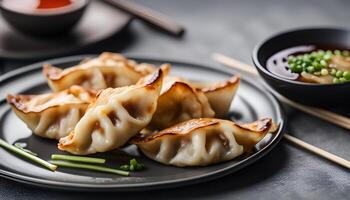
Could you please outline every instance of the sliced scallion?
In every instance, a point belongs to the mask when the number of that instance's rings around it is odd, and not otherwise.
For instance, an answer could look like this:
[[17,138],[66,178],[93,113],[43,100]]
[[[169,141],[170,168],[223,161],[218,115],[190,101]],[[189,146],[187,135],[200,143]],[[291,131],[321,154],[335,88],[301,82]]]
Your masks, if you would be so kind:
[[124,176],[128,176],[129,174],[129,172],[121,170],[111,168],[100,166],[88,164],[77,163],[69,161],[53,160],[52,160],[49,162],[58,166],[71,168],[86,169],[96,171],[106,172],[115,174]]
[[13,145],[12,145],[1,139],[0,140],[0,146],[17,154],[22,156],[39,164],[53,171],[55,171],[57,167],[57,166],[46,161],[27,152]]
[[99,158],[89,157],[79,156],[65,155],[57,154],[53,154],[52,156],[51,154],[51,159],[56,160],[63,160],[72,161],[88,163],[104,164],[106,161],[105,159]]

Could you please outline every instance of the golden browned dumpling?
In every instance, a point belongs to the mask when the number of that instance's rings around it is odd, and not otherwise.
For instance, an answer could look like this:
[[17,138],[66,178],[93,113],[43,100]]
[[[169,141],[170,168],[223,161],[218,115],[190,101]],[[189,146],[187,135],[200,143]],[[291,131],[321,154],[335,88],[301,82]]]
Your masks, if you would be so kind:
[[155,71],[156,67],[150,64],[143,63],[139,64],[132,60],[130,60],[119,54],[104,52],[97,58],[87,60],[75,66],[63,70],[45,63],[43,69],[43,73],[47,79],[50,87],[54,91],[60,91],[68,88],[73,85],[79,85],[85,88],[97,90],[111,87],[113,88],[127,86],[134,84],[142,77]]
[[207,97],[212,109],[213,109],[215,113],[215,117],[223,118],[228,112],[231,104],[236,94],[240,84],[240,79],[238,76],[234,76],[227,80],[222,82],[205,84],[207,85],[205,86],[199,87],[201,90],[205,95]]
[[162,85],[163,74],[159,68],[144,84],[140,84],[118,88],[109,88],[101,91],[98,96],[95,102],[90,105],[85,114],[77,124],[73,132],[72,132],[66,137],[61,139],[58,145],[59,149],[67,151],[74,154],[84,155],[99,152],[105,152],[119,147],[125,144],[133,136],[139,133],[141,129],[145,128],[152,118],[157,106],[157,102]]
[[147,127],[149,129],[156,130],[160,130],[171,126],[180,122],[195,118],[208,117],[213,117],[215,114],[210,105],[207,98],[202,91],[198,90],[187,83],[177,78],[173,77],[166,77],[164,81],[162,90],[160,96],[158,100],[158,105],[155,113],[150,123]]
[[89,104],[94,100],[96,94],[81,87],[77,86],[72,86],[71,88],[60,92],[38,95],[7,95],[7,101],[12,107],[17,116],[22,119],[33,132],[35,134],[42,137],[54,139],[59,139],[65,136],[74,129],[75,126],[84,113]]
[[144,154],[151,159],[167,165],[173,165],[181,167],[190,166],[204,166],[233,159],[245,152],[251,151],[254,146],[267,134],[272,127],[272,123],[271,119],[267,118],[256,121],[252,123],[244,124],[237,124],[231,121],[211,118],[201,118],[199,119],[194,119],[183,122],[161,131],[154,134],[142,135],[135,136],[130,142],[137,145]]

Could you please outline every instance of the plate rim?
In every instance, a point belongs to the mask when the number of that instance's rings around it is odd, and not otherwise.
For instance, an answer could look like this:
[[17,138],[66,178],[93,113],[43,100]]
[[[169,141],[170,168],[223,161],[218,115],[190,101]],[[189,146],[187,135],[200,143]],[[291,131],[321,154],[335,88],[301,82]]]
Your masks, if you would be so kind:
[[[76,191],[91,191],[91,189],[95,189],[99,191],[141,191],[177,187],[204,182],[219,178],[237,171],[255,162],[266,155],[269,152],[277,145],[283,136],[286,122],[286,116],[280,102],[264,87],[253,83],[253,81],[246,78],[240,78],[242,79],[255,87],[265,95],[269,99],[273,106],[279,119],[279,128],[274,138],[264,147],[258,152],[238,162],[237,164],[228,166],[223,168],[193,177],[187,177],[174,180],[159,181],[148,183],[132,183],[122,184],[114,183],[106,185],[101,185],[94,183],[76,183],[36,178],[31,176],[18,174],[8,171],[0,164],[0,176],[11,180],[43,188]],[[0,85],[5,81],[9,81],[19,75],[23,75],[27,72],[35,71],[41,68],[43,63],[62,63],[78,61],[88,57],[95,57],[99,55],[95,54],[82,54],[84,55],[79,55],[56,58],[34,63],[11,71],[0,76]],[[197,68],[202,68],[216,71],[222,73],[229,74],[235,72],[235,70],[216,67],[213,65],[209,65],[197,63],[190,61],[179,61],[175,59],[153,58],[145,56],[136,56],[129,54],[123,54],[129,58],[144,62],[151,62],[171,63],[177,65],[193,66]],[[4,103],[4,100],[0,100],[0,104]]]

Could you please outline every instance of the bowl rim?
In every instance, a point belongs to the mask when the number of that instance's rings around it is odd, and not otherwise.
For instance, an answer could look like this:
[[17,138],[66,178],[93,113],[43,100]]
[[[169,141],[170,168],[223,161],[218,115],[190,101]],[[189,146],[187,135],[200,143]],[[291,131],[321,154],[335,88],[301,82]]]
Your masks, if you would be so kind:
[[271,77],[280,81],[286,82],[290,84],[294,84],[299,86],[318,87],[340,86],[350,86],[350,82],[340,83],[323,84],[317,83],[308,83],[297,81],[285,79],[277,75],[272,73],[265,68],[260,62],[258,58],[258,54],[262,46],[271,40],[272,40],[283,35],[285,35],[298,32],[307,31],[325,30],[334,31],[341,31],[348,32],[350,36],[350,29],[344,27],[334,26],[314,26],[312,27],[305,27],[289,29],[276,33],[268,37],[256,44],[253,50],[252,55],[252,60],[256,69],[261,72],[262,72],[270,77]]
[[0,0],[0,6],[1,10],[6,10],[4,11],[11,12],[17,14],[23,15],[34,16],[41,16],[45,17],[46,16],[50,16],[66,14],[81,10],[82,9],[84,9],[89,4],[91,0],[78,0],[77,3],[74,3],[71,5],[66,6],[57,8],[41,9],[37,11],[33,12],[27,11],[20,11],[6,7],[2,5],[2,4]]

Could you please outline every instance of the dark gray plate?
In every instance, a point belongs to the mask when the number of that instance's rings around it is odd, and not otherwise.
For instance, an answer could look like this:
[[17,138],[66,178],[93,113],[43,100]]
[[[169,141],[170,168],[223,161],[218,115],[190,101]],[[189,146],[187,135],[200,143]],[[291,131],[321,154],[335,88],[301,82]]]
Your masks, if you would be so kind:
[[11,59],[39,59],[57,56],[60,55],[67,55],[67,54],[92,45],[108,38],[123,30],[128,25],[131,20],[131,16],[111,6],[100,1],[91,1],[91,2],[79,23],[72,32],[61,37],[39,39],[20,34],[14,30],[0,17],[0,58]]
[[[55,172],[49,171],[5,150],[0,149],[0,175],[16,181],[43,187],[68,190],[113,191],[147,190],[161,188],[181,186],[215,179],[236,171],[261,158],[275,146],[281,138],[284,125],[284,117],[280,106],[274,97],[247,79],[243,78],[237,96],[232,105],[229,118],[242,122],[249,122],[265,116],[272,117],[273,121],[280,124],[279,130],[273,135],[267,135],[262,142],[257,145],[257,150],[253,154],[243,155],[236,159],[226,162],[206,167],[179,168],[160,164],[148,159],[137,151],[136,146],[128,146],[121,150],[94,155],[100,157],[107,158],[109,166],[116,167],[128,162],[131,157],[135,157],[148,167],[145,171],[134,173],[129,177],[122,177],[115,175],[72,169],[60,168]],[[41,72],[41,62],[11,72],[0,77],[0,137],[11,143],[20,141],[28,143],[28,148],[38,153],[41,158],[48,159],[52,153],[62,153],[56,148],[57,142],[34,136],[21,120],[11,111],[4,99],[7,93],[33,93],[38,94],[50,91]],[[166,60],[158,60],[134,58],[139,61],[157,64],[166,62],[173,64],[172,74],[179,75],[192,80],[203,81],[215,81],[224,80],[230,77],[232,72],[228,70],[220,69],[194,64],[177,62]],[[75,56],[45,61],[62,67],[71,66],[87,56]]]

